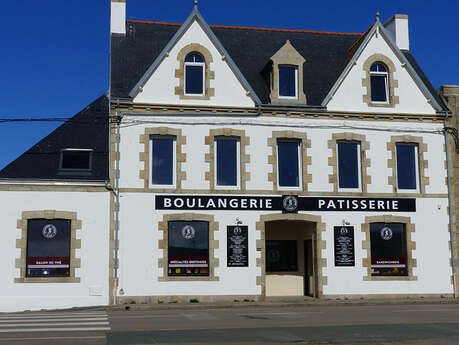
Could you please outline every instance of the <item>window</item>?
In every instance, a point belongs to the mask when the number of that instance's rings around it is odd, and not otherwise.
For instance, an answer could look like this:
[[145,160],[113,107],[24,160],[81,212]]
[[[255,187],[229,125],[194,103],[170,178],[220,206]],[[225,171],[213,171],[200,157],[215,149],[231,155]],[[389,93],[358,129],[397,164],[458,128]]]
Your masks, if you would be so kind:
[[216,151],[216,186],[233,187],[238,187],[240,178],[239,179],[240,171],[240,142],[238,138],[230,137],[215,137]]
[[93,149],[65,149],[61,151],[60,166],[60,170],[76,170],[87,171],[91,170],[92,166],[92,155]]
[[204,221],[168,221],[168,276],[209,276],[209,223]]
[[407,190],[411,191],[418,190],[418,184],[417,182],[419,178],[418,169],[418,148],[417,144],[407,143],[397,143],[396,146],[397,177],[397,186],[399,191]]
[[346,189],[352,189],[359,190],[361,185],[360,160],[360,142],[354,141],[337,141],[338,161],[338,176],[339,188]]
[[205,85],[204,87],[205,77],[205,61],[202,55],[198,53],[194,52],[187,55],[185,59],[185,95],[204,95],[205,91]]
[[301,144],[300,140],[290,139],[278,139],[277,142],[278,168],[278,183],[279,187],[293,188],[298,189],[301,185]]
[[406,225],[402,223],[370,223],[370,230],[371,252],[371,276],[407,276],[408,274],[407,260]]
[[65,219],[54,219],[50,220],[44,219],[29,219],[27,223],[27,247],[26,270],[26,277],[70,277],[70,258],[71,236],[71,220]]
[[298,68],[295,66],[283,65],[279,65],[279,97],[293,98],[297,98],[298,90]]
[[297,258],[297,241],[293,240],[266,240],[266,272],[298,271]]
[[174,136],[151,136],[151,150],[152,154],[151,173],[151,185],[164,185],[173,186],[175,185],[176,167],[175,161],[176,161],[175,155],[176,147],[176,140]]
[[370,68],[371,95],[371,102],[377,102],[388,103],[388,72],[386,66],[380,62],[375,62]]

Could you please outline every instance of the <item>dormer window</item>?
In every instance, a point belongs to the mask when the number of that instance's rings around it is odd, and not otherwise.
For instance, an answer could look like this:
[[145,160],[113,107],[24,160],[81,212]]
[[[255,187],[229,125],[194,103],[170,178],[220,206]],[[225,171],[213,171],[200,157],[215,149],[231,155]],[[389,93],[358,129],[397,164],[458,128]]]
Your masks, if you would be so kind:
[[270,100],[272,104],[288,104],[293,105],[302,104],[306,104],[306,96],[303,89],[303,66],[306,60],[295,48],[288,39],[285,44],[271,57],[263,72],[266,80],[269,74],[269,85],[271,90],[270,95]]
[[279,98],[297,98],[298,90],[298,67],[289,65],[279,65]]
[[60,164],[60,170],[79,171],[90,171],[92,168],[92,157],[93,149],[65,149],[61,151]]
[[370,69],[371,89],[371,102],[378,102],[387,103],[388,101],[389,88],[388,87],[388,72],[387,68],[382,62],[377,62],[372,65]]
[[202,55],[196,52],[192,52],[186,56],[185,61],[185,95],[204,95],[205,91],[205,61]]

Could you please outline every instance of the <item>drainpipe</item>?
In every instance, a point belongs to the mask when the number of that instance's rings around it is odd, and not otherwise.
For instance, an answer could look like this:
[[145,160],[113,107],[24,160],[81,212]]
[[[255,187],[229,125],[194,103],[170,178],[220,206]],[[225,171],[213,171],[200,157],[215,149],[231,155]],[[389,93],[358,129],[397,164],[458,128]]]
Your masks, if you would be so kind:
[[115,197],[115,232],[114,236],[115,241],[114,256],[114,277],[115,283],[114,290],[114,304],[117,304],[118,275],[119,265],[119,254],[118,256],[119,248],[119,214],[120,206],[119,183],[119,167],[120,145],[120,128],[121,118],[119,107],[119,99],[117,106],[116,129],[116,147],[115,170],[115,187],[114,191]]
[[455,260],[455,251],[453,225],[453,209],[451,191],[451,178],[450,167],[449,150],[449,146],[447,129],[447,125],[448,113],[445,113],[444,126],[444,134],[446,153],[447,170],[448,192],[449,219],[450,240],[451,246],[450,251],[451,249],[451,264],[452,268],[453,290],[453,295],[456,299],[456,278],[455,273],[456,275]]

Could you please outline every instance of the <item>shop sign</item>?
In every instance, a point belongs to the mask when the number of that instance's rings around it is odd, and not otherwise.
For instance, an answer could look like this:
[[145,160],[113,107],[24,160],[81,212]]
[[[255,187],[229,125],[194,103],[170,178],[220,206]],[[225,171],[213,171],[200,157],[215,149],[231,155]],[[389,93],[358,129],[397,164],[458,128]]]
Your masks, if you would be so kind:
[[334,238],[335,260],[335,266],[339,267],[346,266],[355,266],[355,261],[354,238],[354,226],[334,226]]
[[232,226],[227,226],[227,267],[248,267],[248,226],[244,225],[236,225]]
[[68,257],[27,257],[27,267],[31,269],[57,268],[69,268],[70,266],[70,258]]
[[220,196],[198,195],[157,195],[155,201],[156,210],[227,210],[250,211],[282,211],[286,213],[295,213],[299,211],[344,211],[383,212],[416,212],[416,198],[362,198],[318,197],[299,197],[294,195],[280,196],[234,196],[224,195]]

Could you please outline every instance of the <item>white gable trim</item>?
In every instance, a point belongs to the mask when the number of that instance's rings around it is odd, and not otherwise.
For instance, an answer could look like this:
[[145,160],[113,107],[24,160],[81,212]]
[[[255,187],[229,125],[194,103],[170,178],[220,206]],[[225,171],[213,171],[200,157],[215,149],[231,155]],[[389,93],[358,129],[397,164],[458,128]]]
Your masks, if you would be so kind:
[[416,84],[434,109],[438,112],[443,112],[443,109],[421,79],[402,52],[396,45],[386,30],[382,25],[379,20],[377,20],[370,31],[366,35],[364,40],[348,63],[343,71],[332,87],[327,95],[324,99],[321,105],[326,107],[337,91],[364,50],[375,33],[381,35],[400,61],[403,66],[405,66],[407,71],[413,79]]
[[144,86],[161,63],[168,55],[171,50],[193,23],[195,21],[197,21],[221,55],[225,58],[231,70],[244,88],[248,92],[248,96],[254,101],[256,105],[260,105],[261,101],[230,56],[203,18],[196,6],[195,7],[191,14],[185,22],[175,34],[156,59],[129,94],[130,97],[135,98],[138,94],[143,86]]

